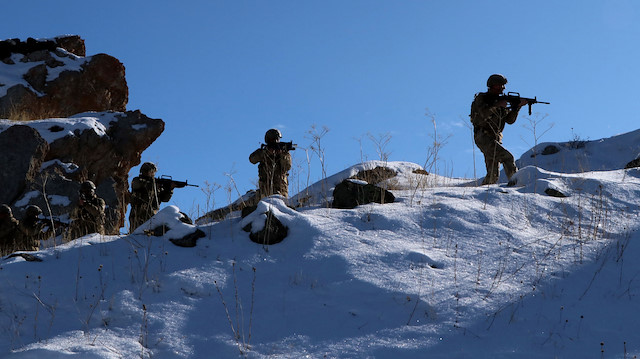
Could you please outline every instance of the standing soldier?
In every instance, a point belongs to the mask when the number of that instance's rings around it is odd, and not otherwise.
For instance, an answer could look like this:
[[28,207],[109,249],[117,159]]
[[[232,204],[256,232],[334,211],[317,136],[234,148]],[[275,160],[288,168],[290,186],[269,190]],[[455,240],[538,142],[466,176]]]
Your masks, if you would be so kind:
[[129,219],[130,225],[130,232],[132,232],[158,212],[160,203],[167,202],[171,199],[173,192],[174,184],[165,182],[160,183],[156,181],[155,176],[157,169],[156,164],[149,162],[144,162],[140,169],[140,175],[132,180],[131,185],[131,207]]
[[292,162],[291,156],[289,152],[293,147],[282,146],[280,142],[282,135],[280,131],[276,129],[269,129],[265,134],[265,144],[253,152],[248,158],[253,165],[259,163],[258,167],[259,177],[259,189],[256,198],[260,199],[274,194],[278,194],[288,198],[288,172],[291,168]]
[[16,237],[15,247],[11,251],[37,251],[39,248],[41,238],[42,239],[44,224],[39,218],[40,214],[42,214],[42,210],[37,205],[29,205],[26,209],[24,217],[19,222],[19,229],[18,234]]
[[13,216],[11,208],[5,204],[0,205],[0,255],[5,255],[11,253],[11,252],[15,246],[15,237],[17,236],[19,223]]
[[471,121],[474,127],[474,141],[484,155],[487,173],[481,185],[497,183],[499,175],[499,163],[503,164],[506,176],[510,180],[517,170],[513,155],[502,146],[502,132],[506,124],[513,124],[516,120],[521,107],[528,103],[524,98],[520,103],[507,108],[507,101],[500,98],[505,88],[507,80],[502,74],[492,74],[487,81],[488,92],[477,93],[471,106]]
[[91,233],[95,233],[104,234],[105,214],[105,201],[101,198],[97,196],[95,192],[96,188],[95,184],[91,181],[86,181],[81,184],[77,206],[74,209],[71,216],[72,221],[69,230],[71,239],[75,239]]

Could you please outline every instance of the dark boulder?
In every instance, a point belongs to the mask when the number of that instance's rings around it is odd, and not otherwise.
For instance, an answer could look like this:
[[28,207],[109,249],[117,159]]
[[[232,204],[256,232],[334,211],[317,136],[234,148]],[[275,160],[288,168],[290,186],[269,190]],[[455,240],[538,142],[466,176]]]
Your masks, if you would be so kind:
[[[273,245],[282,242],[288,233],[288,228],[281,223],[271,210],[265,213],[264,226],[261,230],[254,232],[251,223],[245,226],[243,230],[250,233],[249,236],[253,242],[264,245]],[[248,207],[247,210],[243,211],[243,215],[248,215]]]
[[395,200],[395,196],[390,192],[382,188],[365,182],[347,179],[336,185],[336,186],[333,192],[333,201],[332,208],[349,209],[355,208],[356,206],[371,203],[378,203],[382,204],[387,203],[393,203]]

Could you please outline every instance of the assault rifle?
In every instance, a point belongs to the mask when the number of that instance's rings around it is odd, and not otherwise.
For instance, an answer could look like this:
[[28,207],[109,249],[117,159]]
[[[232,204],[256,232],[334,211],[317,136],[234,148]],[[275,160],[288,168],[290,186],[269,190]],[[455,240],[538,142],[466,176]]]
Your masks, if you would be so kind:
[[298,144],[293,144],[291,140],[290,142],[280,142],[269,144],[262,144],[260,148],[264,149],[268,148],[281,151],[288,151],[295,150],[297,145]]
[[37,222],[42,224],[45,225],[51,226],[53,222],[53,225],[59,227],[68,228],[70,225],[70,223],[61,221],[58,217],[53,217],[48,218],[47,217],[43,218],[37,217]]
[[199,187],[198,185],[190,184],[186,181],[177,181],[173,180],[171,176],[165,175],[160,176],[162,177],[156,178],[155,177],[156,184],[160,187],[178,188],[182,188],[186,186]]
[[529,115],[533,114],[532,113],[532,105],[537,103],[544,104],[551,104],[548,102],[538,101],[536,97],[530,98],[521,97],[519,93],[515,92],[508,92],[507,95],[503,95],[499,96],[499,100],[504,100],[508,102],[512,106],[510,107],[518,106],[522,99],[527,101]]

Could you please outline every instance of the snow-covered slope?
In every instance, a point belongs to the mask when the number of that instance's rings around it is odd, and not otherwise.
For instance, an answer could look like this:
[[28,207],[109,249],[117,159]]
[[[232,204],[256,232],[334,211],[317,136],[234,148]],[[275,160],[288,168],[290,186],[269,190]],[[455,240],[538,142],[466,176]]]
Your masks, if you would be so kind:
[[523,154],[517,161],[518,167],[535,166],[556,172],[571,173],[576,173],[594,171],[606,171],[626,168],[626,164],[640,156],[640,130],[597,140],[584,140],[577,138],[571,141],[559,143],[553,143],[547,142],[539,144]]
[[[552,167],[524,167],[518,174],[518,187],[494,186],[474,187],[472,181],[414,174],[415,164],[396,162],[388,164],[400,174],[387,184],[397,199],[395,203],[365,205],[349,211],[323,206],[337,180],[380,163],[363,164],[346,170],[303,192],[312,205],[292,210],[279,197],[266,200],[290,231],[285,241],[269,247],[251,243],[239,217],[196,227],[206,234],[192,249],[174,246],[169,240],[197,228],[179,221],[177,207],[166,207],[152,221],[173,228],[162,237],[147,236],[142,230],[125,237],[90,236],[36,253],[43,262],[27,262],[20,258],[4,259],[0,272],[0,330],[0,351],[8,358],[66,358],[72,355],[83,358],[399,358],[580,358],[589,357],[630,358],[640,354],[640,336],[636,329],[640,267],[634,262],[639,253],[640,169],[565,174]],[[567,197],[548,196],[551,187]]]

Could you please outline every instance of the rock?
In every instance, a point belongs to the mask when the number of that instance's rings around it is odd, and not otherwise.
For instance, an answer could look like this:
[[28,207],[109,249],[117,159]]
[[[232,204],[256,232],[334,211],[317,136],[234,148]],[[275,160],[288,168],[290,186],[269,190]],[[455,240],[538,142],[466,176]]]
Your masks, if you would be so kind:
[[178,239],[170,239],[170,240],[174,245],[182,247],[195,247],[196,245],[197,240],[206,236],[206,235],[202,230],[198,229],[196,231]]
[[[46,214],[63,215],[71,211],[78,199],[78,190],[81,182],[89,179],[97,185],[97,194],[105,200],[107,221],[105,225],[106,234],[118,234],[125,221],[126,208],[129,200],[128,175],[130,169],[140,163],[141,153],[165,131],[163,120],[149,118],[138,111],[126,111],[128,89],[125,78],[125,67],[116,59],[103,53],[87,57],[84,41],[78,36],[72,35],[46,39],[13,39],[0,41],[0,60],[4,63],[0,68],[0,117],[24,122],[0,121],[0,169],[0,200],[18,211],[30,204],[39,205]],[[78,123],[86,121],[88,125],[67,133],[62,122],[31,121],[37,119],[69,117]],[[92,128],[91,121],[104,122],[105,134]]]
[[[273,245],[282,242],[288,233],[288,228],[282,224],[280,220],[274,215],[272,211],[268,211],[265,213],[264,226],[261,230],[254,232],[251,223],[242,228],[243,230],[250,233],[249,236],[253,242],[264,245]],[[248,215],[250,213],[243,213],[244,216]]]
[[[174,245],[182,247],[195,247],[198,239],[201,238],[206,237],[206,234],[200,229],[196,228],[194,231],[180,238],[171,238],[168,240],[174,244]],[[151,229],[144,230],[144,233],[149,236],[161,237],[165,235],[171,231],[171,228],[166,224],[162,224]],[[190,222],[190,220],[184,220],[184,214],[180,213],[181,217],[178,219],[183,223]]]
[[200,224],[204,224],[216,221],[220,221],[226,218],[230,214],[237,211],[242,211],[242,219],[257,208],[256,203],[259,202],[260,198],[256,196],[256,190],[249,190],[246,194],[242,196],[234,202],[227,206],[216,209],[208,212],[204,215],[196,219],[195,223]]
[[415,174],[425,175],[429,175],[429,172],[423,169],[416,169],[411,172]]
[[556,189],[549,187],[544,190],[544,192],[548,195],[553,197],[564,198],[568,196]]
[[[149,118],[138,111],[122,113],[92,113],[73,120],[89,123],[97,118],[109,123],[105,134],[100,134],[89,128],[81,132],[72,133],[48,143],[42,138],[65,130],[53,120],[48,125],[46,120],[37,122],[26,122],[11,126],[0,133],[0,153],[9,153],[13,155],[0,157],[0,164],[4,170],[0,174],[3,185],[0,189],[0,199],[18,210],[30,204],[39,205],[47,215],[47,207],[51,207],[51,212],[56,216],[71,212],[77,202],[80,183],[86,180],[92,180],[97,186],[96,192],[107,204],[105,230],[107,234],[118,234],[125,221],[125,215],[129,199],[129,183],[128,174],[131,168],[140,163],[141,154],[164,130],[163,120]],[[45,203],[43,193],[50,197],[54,195],[57,200],[51,203]],[[39,126],[42,136],[30,126]],[[44,147],[38,150],[32,141],[39,143]],[[43,162],[47,163],[47,167],[41,168]],[[32,163],[28,171],[25,166]],[[15,205],[20,199],[20,206]],[[17,163],[12,166],[9,162]]]
[[393,203],[395,200],[395,196],[390,192],[380,187],[367,183],[355,180],[347,179],[336,185],[333,194],[332,208],[351,209],[359,205],[371,203],[373,202],[382,204],[387,203]]
[[43,260],[35,255],[28,253],[13,253],[4,258],[6,259],[18,257],[22,257],[25,261],[32,262],[42,262]]
[[80,36],[76,35],[64,35],[66,36],[61,36],[54,38],[54,40],[58,47],[62,48],[78,56],[85,57],[86,53],[85,42]]
[[[7,65],[16,65],[15,70],[10,66],[3,66],[2,77],[8,79],[0,88],[4,87],[3,95],[0,99],[0,118],[11,118],[24,114],[32,119],[38,119],[50,117],[66,117],[86,111],[114,111],[125,112],[128,99],[128,89],[125,77],[125,69],[123,64],[113,57],[106,54],[101,54],[85,57],[84,41],[78,36],[65,36],[49,40],[35,40],[30,38],[25,42],[15,39],[0,42],[0,59]],[[57,68],[62,66],[67,66],[62,70]],[[27,67],[32,62],[32,67]]]
[[40,172],[40,167],[49,148],[48,144],[35,129],[24,125],[15,125],[0,133],[0,165],[0,204],[12,204],[23,194],[30,184],[35,182]]
[[543,150],[541,154],[544,155],[549,155],[554,154],[560,152],[560,150],[557,146],[553,145],[547,145]]
[[640,158],[637,158],[629,162],[625,165],[625,169],[635,168],[636,167],[640,167]]
[[397,173],[393,170],[389,168],[385,167],[378,166],[373,169],[369,170],[363,170],[359,172],[355,175],[350,178],[362,180],[368,183],[373,184],[377,184],[391,178],[397,176]]

